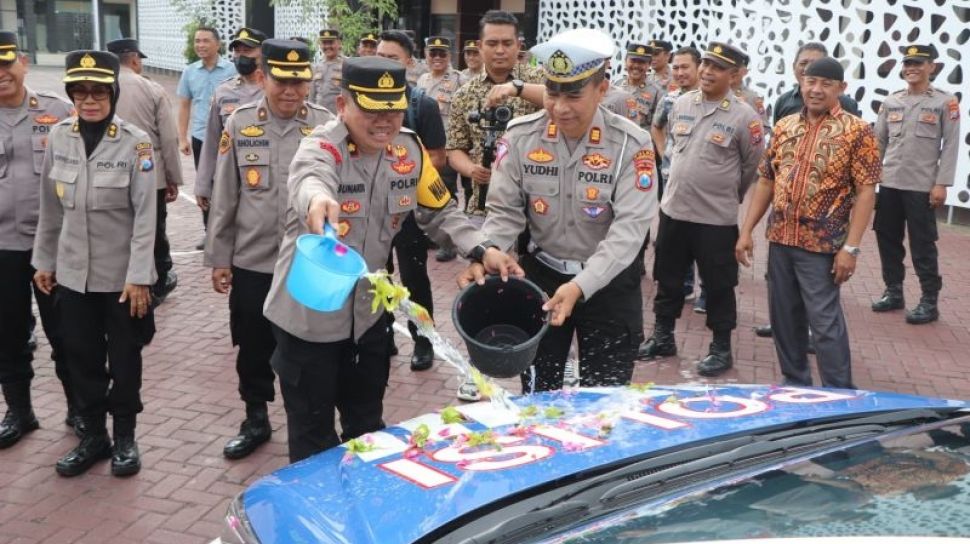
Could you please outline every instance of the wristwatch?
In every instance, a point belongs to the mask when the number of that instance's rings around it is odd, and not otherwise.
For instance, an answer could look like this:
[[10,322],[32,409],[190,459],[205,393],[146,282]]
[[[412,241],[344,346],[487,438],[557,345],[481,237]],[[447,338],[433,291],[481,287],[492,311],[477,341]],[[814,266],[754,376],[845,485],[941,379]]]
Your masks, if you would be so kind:
[[861,253],[861,249],[859,247],[853,246],[847,244],[843,244],[842,249],[850,255],[854,257],[858,257]]
[[482,263],[485,254],[488,248],[494,248],[498,249],[498,245],[493,242],[489,240],[487,240],[476,246],[469,252],[468,256],[471,260],[475,262]]
[[516,92],[516,97],[520,97],[524,89],[525,83],[523,80],[517,79],[512,79],[511,83],[514,88]]

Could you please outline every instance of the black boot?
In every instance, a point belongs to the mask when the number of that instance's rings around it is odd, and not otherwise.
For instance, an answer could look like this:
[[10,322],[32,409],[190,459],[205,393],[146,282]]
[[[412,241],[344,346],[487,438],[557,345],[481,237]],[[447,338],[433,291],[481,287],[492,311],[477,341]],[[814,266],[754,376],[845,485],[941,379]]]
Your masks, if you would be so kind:
[[249,455],[260,445],[266,442],[271,438],[272,433],[266,403],[247,403],[247,419],[241,424],[239,434],[228,441],[223,450],[224,456],[229,459],[240,459]]
[[78,446],[73,449],[57,461],[55,468],[58,474],[65,477],[73,477],[84,473],[99,461],[109,459],[112,455],[112,447],[105,425],[105,415],[89,418],[84,418],[84,431]]
[[418,336],[415,340],[413,352],[410,363],[410,367],[412,371],[421,371],[430,369],[433,364],[434,354],[433,347],[428,339],[422,336]]
[[924,293],[918,305],[913,309],[906,312],[906,322],[910,324],[926,324],[939,320],[938,299],[938,293]]
[[7,412],[0,425],[0,449],[8,448],[14,445],[26,434],[39,428],[39,424],[32,410],[30,396],[30,380],[2,385],[2,391],[7,404]]
[[773,335],[773,330],[770,324],[760,325],[755,327],[754,331],[757,337],[767,338],[771,338]]
[[730,342],[715,341],[710,344],[709,353],[698,365],[697,369],[699,375],[707,377],[715,377],[725,372],[733,367],[733,359]]
[[116,434],[114,438],[113,452],[111,460],[111,474],[118,477],[134,475],[138,473],[141,467],[139,451],[133,434],[129,435],[118,435]]
[[875,312],[886,312],[905,308],[905,302],[903,293],[902,284],[888,285],[881,298],[871,304],[871,309]]
[[649,360],[661,357],[673,356],[677,354],[677,349],[672,325],[667,324],[663,324],[658,321],[656,325],[652,336],[639,346],[638,353],[638,359]]

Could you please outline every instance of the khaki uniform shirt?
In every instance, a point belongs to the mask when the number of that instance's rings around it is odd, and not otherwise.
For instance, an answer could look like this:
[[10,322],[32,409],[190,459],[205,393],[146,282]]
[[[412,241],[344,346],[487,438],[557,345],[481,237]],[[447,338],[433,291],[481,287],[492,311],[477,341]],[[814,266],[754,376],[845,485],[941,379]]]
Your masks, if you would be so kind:
[[383,314],[371,311],[372,296],[368,291],[371,287],[366,278],[359,281],[353,294],[339,311],[325,313],[317,312],[301,305],[291,297],[286,287],[286,281],[294,255],[297,237],[308,232],[306,221],[311,200],[318,195],[328,196],[340,203],[341,211],[337,229],[341,241],[361,254],[370,270],[378,270],[386,265],[392,241],[409,213],[414,212],[418,225],[440,244],[449,237],[464,254],[485,241],[479,230],[459,210],[414,133],[404,128],[386,151],[372,155],[362,155],[353,143],[343,122],[338,118],[324,126],[318,127],[302,141],[292,161],[288,180],[289,200],[285,217],[286,229],[263,313],[269,320],[293,335],[310,342],[331,342],[360,338]]
[[465,81],[466,81],[479,76],[484,73],[484,69],[476,71],[472,71],[468,68],[466,68],[462,70],[461,69],[460,73]]
[[339,55],[332,60],[325,59],[314,67],[312,80],[308,97],[308,101],[320,105],[329,110],[332,114],[337,115],[336,98],[340,93],[342,63],[345,57]]
[[0,116],[0,250],[27,251],[32,248],[39,214],[40,175],[43,167],[44,155],[50,132],[54,125],[73,114],[73,105],[54,94],[43,92],[35,92],[27,87],[25,98],[20,107],[8,109],[10,116]]
[[212,197],[213,177],[215,173],[218,154],[218,145],[228,117],[233,113],[235,109],[243,105],[256,102],[263,98],[263,89],[261,85],[246,82],[241,76],[235,76],[220,84],[214,91],[206,127],[206,134],[200,154],[194,191],[197,196]]
[[664,91],[648,80],[642,83],[638,84],[631,83],[626,77],[617,82],[616,86],[632,94],[636,102],[636,107],[639,114],[639,125],[648,131],[658,104],[664,93]]
[[486,236],[504,250],[511,248],[518,235],[528,226],[534,243],[542,250],[559,259],[584,262],[586,267],[574,278],[588,300],[634,261],[657,210],[654,153],[650,135],[633,123],[600,107],[597,111],[587,132],[571,154],[563,136],[544,111],[513,120],[501,142],[487,197],[488,213],[482,229]]
[[652,71],[647,74],[646,81],[662,92],[665,93],[675,90],[677,88],[672,79],[672,73],[668,66],[668,72],[666,76],[659,76],[656,72]]
[[147,133],[153,145],[155,160],[154,170],[156,178],[156,189],[164,189],[167,184],[182,185],[183,180],[178,148],[178,133],[171,103],[164,89],[158,84],[123,66],[120,71],[118,82],[121,90],[116,107],[116,114]]
[[[447,139],[446,150],[460,149],[467,152],[472,162],[481,164],[483,152],[482,145],[485,134],[479,124],[471,124],[466,118],[471,111],[481,111],[486,95],[492,87],[500,82],[493,82],[485,71],[480,75],[468,81],[456,92],[451,105],[450,118],[446,124]],[[507,81],[519,79],[527,83],[544,83],[544,77],[540,69],[517,64],[513,69]],[[518,97],[505,102],[512,109],[514,116],[526,115],[538,111],[540,107],[524,99]],[[484,215],[484,210],[478,210],[480,184],[472,183],[472,196],[468,200],[467,214]]]
[[431,72],[427,72],[419,77],[416,86],[425,90],[428,96],[436,100],[438,104],[441,115],[443,125],[447,128],[449,120],[451,107],[454,96],[458,89],[465,83],[466,79],[457,70],[451,69],[441,77],[435,78]]
[[905,90],[893,93],[882,103],[875,127],[875,131],[884,161],[882,186],[903,190],[929,192],[934,185],[953,186],[960,136],[960,107],[958,99],[953,95],[931,86],[926,92],[919,95],[911,95]]
[[734,91],[736,97],[740,99],[754,109],[761,119],[763,125],[766,129],[770,126],[770,122],[763,98],[753,90],[746,86]]
[[229,268],[233,266],[256,272],[271,274],[275,266],[279,245],[284,233],[284,220],[288,194],[286,185],[291,161],[303,137],[310,134],[314,127],[327,123],[334,117],[327,109],[309,102],[291,119],[284,121],[275,119],[264,98],[259,103],[241,106],[229,117],[221,141],[211,202],[204,265],[214,268]]
[[694,90],[683,95],[675,102],[669,115],[668,128],[673,137],[673,142],[666,152],[670,155],[671,168],[661,203],[661,211],[673,219],[711,225],[737,225],[739,204],[757,174],[757,167],[764,150],[764,129],[757,113],[749,106],[730,93],[717,104],[705,104],[700,90]]
[[630,120],[639,126],[639,122],[640,116],[636,100],[632,94],[613,85],[610,85],[602,101],[602,105],[612,112]]
[[55,272],[58,284],[77,292],[121,292],[125,284],[152,285],[157,279],[154,264],[154,246],[156,230],[156,196],[153,150],[151,141],[145,132],[115,116],[95,150],[87,158],[76,118],[70,118],[56,125],[50,135],[41,176],[40,215],[31,264],[38,270]]
[[421,59],[415,58],[411,64],[406,69],[406,79],[409,85],[415,86],[422,75],[431,72],[425,60]]

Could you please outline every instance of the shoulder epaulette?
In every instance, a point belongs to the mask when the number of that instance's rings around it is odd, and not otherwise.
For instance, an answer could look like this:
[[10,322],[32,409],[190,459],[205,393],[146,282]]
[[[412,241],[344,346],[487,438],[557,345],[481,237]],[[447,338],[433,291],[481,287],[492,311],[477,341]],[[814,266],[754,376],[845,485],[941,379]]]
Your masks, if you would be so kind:
[[541,119],[544,122],[547,115],[545,110],[539,110],[539,111],[526,115],[513,118],[508,122],[507,129],[508,131],[514,127],[527,125],[533,123],[535,123]]

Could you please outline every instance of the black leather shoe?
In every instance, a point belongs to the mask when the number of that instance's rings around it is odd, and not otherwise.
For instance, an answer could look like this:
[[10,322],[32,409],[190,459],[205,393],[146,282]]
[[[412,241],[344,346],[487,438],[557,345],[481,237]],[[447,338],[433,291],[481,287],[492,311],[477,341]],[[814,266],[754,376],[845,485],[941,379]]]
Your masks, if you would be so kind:
[[118,477],[129,476],[136,474],[140,471],[141,465],[139,452],[137,444],[133,436],[116,436],[113,448],[113,454],[111,460],[111,474]]
[[902,289],[902,285],[893,285],[887,287],[880,299],[872,303],[871,308],[873,312],[886,312],[905,308],[905,302]]
[[773,335],[773,330],[770,324],[768,325],[755,326],[754,331],[757,337],[766,338],[771,338]]
[[206,236],[204,235],[200,241],[195,245],[195,249],[198,250],[204,250],[205,246]]
[[456,259],[458,253],[453,249],[449,249],[441,248],[436,251],[435,257],[436,261],[441,262],[448,262]]
[[699,375],[707,377],[715,377],[720,375],[733,367],[733,357],[731,351],[730,344],[724,345],[720,345],[716,343],[711,343],[709,353],[698,365],[697,370]]
[[250,414],[247,418],[241,425],[239,434],[228,441],[225,446],[223,452],[224,456],[229,459],[240,459],[249,455],[264,443],[270,440],[272,433],[272,428],[269,421],[268,414]]
[[88,433],[82,437],[79,445],[57,461],[55,468],[58,474],[65,477],[73,477],[84,473],[99,461],[108,459],[112,457],[112,447],[106,432],[94,434]]
[[915,308],[906,312],[906,322],[910,324],[927,324],[939,320],[938,297],[935,293],[931,295],[924,294],[919,303]]
[[638,359],[649,360],[661,357],[673,356],[677,354],[677,348],[673,332],[657,328],[654,332],[652,336],[640,345],[638,351]]
[[78,415],[77,415],[73,407],[68,406],[68,411],[65,420],[65,424],[73,429],[75,434],[78,438],[82,437],[85,431],[85,421]]
[[16,444],[26,434],[39,428],[39,423],[32,411],[21,414],[9,409],[4,418],[0,424],[0,449],[8,448]]
[[36,350],[37,346],[37,337],[34,331],[32,329],[29,336],[27,345],[28,349],[32,352]]
[[415,341],[414,348],[410,363],[410,367],[412,371],[422,371],[430,369],[433,365],[434,353],[433,348],[429,340],[423,337],[418,337]]
[[153,300],[152,302],[154,306],[160,305],[166,299],[168,295],[176,289],[178,285],[178,277],[175,272],[169,271],[166,275],[164,283],[156,284],[152,290]]

